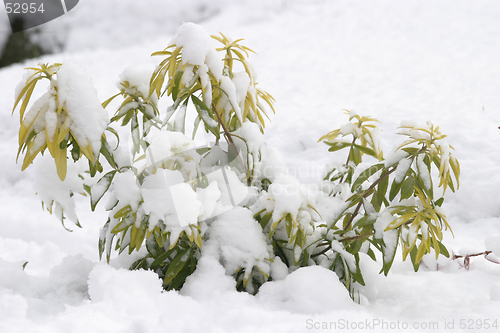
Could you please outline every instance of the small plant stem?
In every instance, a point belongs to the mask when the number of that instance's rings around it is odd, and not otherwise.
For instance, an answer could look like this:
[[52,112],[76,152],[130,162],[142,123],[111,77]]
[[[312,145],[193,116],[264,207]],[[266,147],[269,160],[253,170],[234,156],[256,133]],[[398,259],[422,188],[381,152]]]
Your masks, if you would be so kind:
[[473,254],[469,254],[465,256],[459,255],[453,255],[453,259],[468,257],[480,256],[482,255],[486,256],[490,254],[491,253],[493,252],[491,251],[484,251],[484,252]]
[[[245,165],[240,155],[232,138],[232,136],[226,127],[219,114],[213,101],[212,103],[212,108],[213,108],[219,122],[224,132],[224,135],[229,144],[229,148],[232,152],[238,159],[243,168],[246,169]],[[252,177],[247,178],[247,185],[250,186],[252,182]]]
[[[364,198],[366,198],[378,184],[396,170],[396,167],[393,167],[393,168],[382,175],[366,190],[364,192],[362,196]],[[358,214],[360,209],[363,202],[364,201],[360,200],[356,207],[356,208],[347,224],[344,229],[347,229],[352,223],[354,219],[357,215]]]
[[316,257],[324,254],[329,250],[331,249],[331,245],[328,245],[327,247],[320,252],[312,255],[309,257],[314,258]]
[[[387,177],[397,169],[397,166],[394,166],[393,168],[382,175],[366,190],[364,192],[362,196],[364,198],[365,198],[372,193],[371,192],[383,179]],[[345,228],[346,229],[351,225],[355,217],[358,213],[361,207],[363,201],[361,199],[355,209],[355,210]],[[425,151],[426,150],[426,146],[424,145],[419,151],[414,154],[409,156],[408,158],[414,159],[417,155]]]
[[[353,138],[347,159],[345,163],[346,168],[348,168],[348,164],[350,160],[350,156],[352,151],[353,151],[353,147],[355,143],[356,139],[357,138],[353,135],[354,136]],[[342,183],[344,179],[345,174],[340,178],[339,183]]]
[[371,233],[359,235],[347,238],[338,241],[341,242],[347,242],[361,238],[362,238],[374,235],[375,233],[376,232],[371,232]]
[[[360,235],[359,235],[339,240],[339,242],[347,242],[358,239],[374,235],[375,234],[374,232],[366,234]],[[320,252],[315,254],[311,255],[311,258],[313,258],[321,255],[326,253],[326,252],[332,248],[330,242],[325,242],[318,245],[319,246],[328,246]]]

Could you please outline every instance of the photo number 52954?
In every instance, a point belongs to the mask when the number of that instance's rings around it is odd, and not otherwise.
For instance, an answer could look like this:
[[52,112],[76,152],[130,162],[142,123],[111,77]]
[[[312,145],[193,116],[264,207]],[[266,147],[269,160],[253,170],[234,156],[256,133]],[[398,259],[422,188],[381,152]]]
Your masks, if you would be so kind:
[[43,2],[41,4],[33,3],[12,3],[6,2],[5,4],[6,12],[9,14],[13,13],[14,14],[19,14],[24,13],[22,14],[33,13],[31,14],[39,13],[44,13]]

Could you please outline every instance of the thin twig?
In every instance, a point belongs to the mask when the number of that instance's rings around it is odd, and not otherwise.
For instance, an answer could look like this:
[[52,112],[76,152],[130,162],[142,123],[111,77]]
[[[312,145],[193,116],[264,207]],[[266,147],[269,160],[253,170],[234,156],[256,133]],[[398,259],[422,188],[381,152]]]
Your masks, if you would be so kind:
[[500,262],[490,259],[487,256],[493,252],[491,251],[484,251],[484,252],[473,254],[469,254],[464,256],[460,255],[455,255],[452,251],[452,260],[454,260],[460,258],[464,258],[464,265],[462,266],[459,262],[460,266],[461,266],[465,268],[467,270],[469,270],[470,264],[470,259],[468,258],[472,257],[484,255],[485,259],[496,264],[500,264]]
[[[224,132],[224,135],[229,144],[229,149],[231,149],[233,153],[238,159],[243,168],[246,169],[246,167],[238,151],[230,133],[226,127],[219,114],[214,103],[215,102],[212,102],[212,106],[219,122]],[[250,186],[252,181],[251,177],[250,176],[247,180],[247,185]]]
[[[368,197],[371,193],[371,192],[381,181],[387,177],[396,170],[396,167],[393,167],[393,169],[389,170],[378,179],[366,190],[364,192],[362,196],[364,198]],[[344,229],[347,229],[352,223],[354,219],[357,215],[360,209],[363,202],[364,201],[360,200],[348,223],[347,224]]]

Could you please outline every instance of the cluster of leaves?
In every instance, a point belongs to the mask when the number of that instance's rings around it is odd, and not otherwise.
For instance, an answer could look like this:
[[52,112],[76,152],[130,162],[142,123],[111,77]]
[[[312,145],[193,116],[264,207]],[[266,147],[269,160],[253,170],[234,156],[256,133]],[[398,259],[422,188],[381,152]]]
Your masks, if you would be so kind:
[[[375,260],[374,248],[383,253],[383,264],[382,270],[386,276],[393,262],[398,244],[402,245],[404,261],[409,254],[416,272],[423,256],[433,248],[437,258],[440,254],[449,257],[448,251],[441,242],[443,237],[442,229],[451,229],[441,206],[445,197],[435,198],[435,189],[432,174],[433,164],[437,170],[438,186],[443,188],[443,195],[448,187],[453,191],[458,187],[460,165],[451,152],[454,149],[443,140],[446,136],[440,133],[439,128],[429,123],[423,126],[413,124],[403,123],[398,134],[408,136],[408,139],[398,146],[390,158],[385,162],[372,133],[376,119],[356,115],[346,111],[350,116],[350,123],[319,138],[330,146],[330,151],[336,151],[344,148],[349,149],[348,159],[342,167],[334,168],[327,173],[325,180],[333,186],[328,187],[330,196],[339,195],[346,198],[343,208],[337,216],[326,224],[323,239],[314,256],[324,256],[330,260],[332,269],[337,264],[338,252],[334,247],[341,243],[344,250],[351,255],[356,265],[344,265],[342,276],[364,285],[359,269],[359,252],[362,248]],[[362,162],[364,154],[376,158],[379,162],[366,167]],[[346,142],[342,137],[352,135],[352,141]]]
[[[97,160],[93,152],[89,142],[78,142],[78,135],[73,134],[75,129],[71,128],[72,120],[65,105],[60,101],[57,82],[57,73],[62,64],[56,63],[51,65],[42,63],[39,68],[33,67],[27,68],[29,72],[22,88],[16,98],[13,111],[20,105],[20,121],[18,158],[22,151],[25,155],[22,166],[22,170],[26,169],[33,161],[38,154],[43,152],[48,148],[51,155],[55,161],[57,172],[61,180],[65,179],[67,171],[67,162],[68,148],[72,147],[70,156],[76,161],[84,154],[94,168]],[[26,114],[26,110],[37,83],[43,79],[47,79],[51,82],[48,91],[35,102]]]
[[158,274],[163,281],[164,288],[167,290],[179,290],[185,282],[186,278],[195,271],[198,259],[200,255],[201,244],[197,245],[193,239],[184,234],[178,241],[176,245],[167,250],[164,246],[162,242],[158,242],[156,238],[149,237],[146,241],[147,255],[133,263],[130,268],[131,270],[140,269],[152,270]]
[[[261,102],[265,102],[274,112],[274,99],[270,94],[256,87],[255,76],[248,62],[249,52],[254,52],[249,48],[238,43],[243,39],[231,41],[221,33],[221,37],[215,36],[210,36],[224,45],[216,51],[224,53],[222,73],[218,72],[219,68],[211,63],[210,59],[203,64],[194,64],[183,60],[183,47],[175,44],[169,46],[164,50],[153,53],[153,56],[167,56],[157,67],[152,76],[150,94],[155,94],[158,98],[166,92],[173,100],[173,105],[169,108],[165,121],[169,121],[176,112],[176,120],[172,125],[173,130],[185,132],[185,125],[186,109],[190,98],[198,113],[195,122],[193,135],[202,120],[206,131],[211,131],[219,140],[221,131],[226,135],[226,139],[231,140],[227,133],[232,132],[240,127],[244,120],[248,120],[258,124],[262,131],[265,127],[264,114],[267,118],[266,108]],[[228,81],[237,79],[244,82],[246,93],[242,101],[237,101]],[[236,72],[236,62],[242,63],[244,72]]]

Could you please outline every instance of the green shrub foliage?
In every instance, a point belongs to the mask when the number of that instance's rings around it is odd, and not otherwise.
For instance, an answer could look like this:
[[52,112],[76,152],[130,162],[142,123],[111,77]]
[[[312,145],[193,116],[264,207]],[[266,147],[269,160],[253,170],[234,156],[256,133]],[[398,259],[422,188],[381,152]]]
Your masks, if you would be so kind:
[[[349,122],[319,138],[336,154],[345,154],[346,163],[328,165],[320,190],[312,191],[293,178],[276,158],[276,149],[265,145],[262,135],[269,112],[274,112],[274,98],[257,86],[256,77],[248,58],[253,51],[242,44],[223,35],[210,37],[200,26],[188,23],[181,26],[169,47],[152,55],[160,58],[158,66],[150,73],[135,69],[126,69],[118,84],[119,92],[101,104],[88,97],[93,88],[84,71],[74,62],[29,68],[18,89],[14,109],[20,108],[19,154],[24,153],[23,171],[47,148],[53,158],[61,185],[68,175],[68,158],[77,164],[83,156],[88,162],[87,171],[79,174],[83,194],[89,196],[92,211],[106,195],[109,214],[99,236],[99,253],[110,260],[113,252],[138,252],[139,258],[130,268],[154,270],[163,280],[165,290],[180,289],[204,256],[212,256],[235,278],[237,289],[255,293],[263,283],[276,278],[277,271],[292,271],[303,266],[320,265],[334,271],[355,299],[357,285],[365,284],[359,263],[362,253],[381,262],[381,272],[387,275],[395,258],[398,246],[402,247],[403,261],[409,256],[416,271],[423,256],[428,253],[449,256],[442,242],[444,229],[450,228],[442,207],[446,190],[456,191],[461,168],[444,136],[433,124],[402,123],[398,133],[407,138],[385,158],[380,146],[376,119],[347,111]],[[58,202],[57,198],[44,203],[50,212],[54,206],[61,221],[73,214],[70,206]],[[28,107],[36,86],[43,78],[49,81],[48,91]],[[195,147],[193,139],[202,129],[214,142],[204,147]],[[71,90],[76,90],[92,107],[84,109],[78,107]],[[112,105],[118,106],[114,116],[104,119],[102,111]],[[129,148],[123,132],[113,126],[129,128]],[[160,107],[160,100],[170,100],[168,107]],[[186,133],[191,125],[193,133]]]

